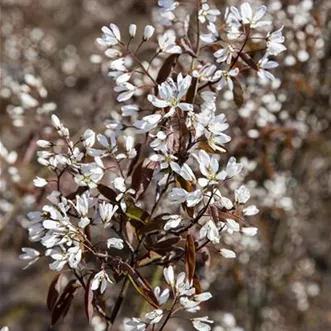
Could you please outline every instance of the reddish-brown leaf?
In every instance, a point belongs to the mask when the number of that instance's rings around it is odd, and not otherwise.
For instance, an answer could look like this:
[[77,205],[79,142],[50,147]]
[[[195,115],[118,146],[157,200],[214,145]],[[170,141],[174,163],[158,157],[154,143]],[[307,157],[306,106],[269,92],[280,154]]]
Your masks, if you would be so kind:
[[242,87],[238,79],[233,78],[234,87],[233,92],[234,101],[237,106],[240,107],[242,106],[244,102],[244,98],[243,91]]
[[111,201],[115,201],[117,194],[114,190],[109,187],[99,183],[97,187],[99,192],[105,197]]
[[186,97],[186,102],[189,103],[193,103],[194,99],[195,99],[195,95],[197,91],[198,78],[194,77],[193,76],[191,84],[188,90]]
[[154,218],[142,227],[138,231],[140,235],[141,235],[157,231],[161,230],[164,226],[167,221],[167,220],[162,218],[165,216],[170,214],[160,214]]
[[205,150],[207,153],[214,154],[223,154],[227,152],[227,149],[223,146],[225,145],[217,145],[223,149],[225,151],[215,150],[211,148],[206,140],[204,140],[199,143],[199,149]]
[[186,245],[185,249],[186,267],[186,273],[189,281],[191,281],[192,280],[195,273],[196,259],[195,245],[195,241],[192,235],[188,234],[187,237]]
[[132,173],[139,159],[141,153],[142,145],[143,144],[139,143],[135,145],[135,149],[137,153],[136,155],[132,160],[130,164],[128,172],[128,176],[130,176]]
[[52,311],[51,325],[52,324],[53,325],[58,321],[60,317],[65,317],[70,307],[72,301],[76,292],[79,287],[79,285],[76,280],[71,280],[66,286],[61,295],[57,301]]
[[59,296],[60,292],[60,285],[61,279],[62,274],[57,274],[51,283],[48,290],[47,301],[47,306],[50,311],[52,311]]
[[153,174],[156,166],[156,162],[152,161],[145,166],[143,166],[143,162],[140,163],[136,168],[133,173],[132,178],[132,187],[136,192],[135,198],[138,200],[141,198],[146,191],[152,179]]
[[196,290],[196,294],[199,294],[203,292],[199,278],[195,275],[197,274],[194,274],[193,279],[193,285]]
[[162,240],[154,244],[151,248],[156,251],[160,250],[161,249],[170,248],[177,243],[181,239],[177,236],[175,236],[164,240]]
[[85,312],[88,320],[90,323],[93,313],[94,310],[93,305],[93,291],[91,288],[91,286],[95,273],[92,273],[87,282],[87,287],[86,285],[84,300],[85,308]]
[[187,36],[180,39],[179,42],[181,46],[184,51],[184,53],[187,53],[194,58],[198,57],[193,49],[190,39]]
[[72,200],[77,196],[75,195],[80,195],[84,193],[84,192],[88,190],[88,187],[86,186],[79,186],[76,191],[71,193],[66,196],[66,197],[68,200]]
[[166,80],[169,76],[176,62],[179,55],[180,54],[172,54],[165,60],[162,66],[159,71],[156,81],[159,85],[160,84]]
[[245,53],[239,53],[240,58],[244,61],[253,69],[257,71],[259,70],[259,69],[256,63],[251,57],[249,54]]
[[125,269],[128,273],[128,276],[132,284],[138,292],[139,294],[143,296],[148,303],[155,308],[159,308],[159,304],[151,286],[150,285],[142,275],[141,275],[129,265],[127,264]]

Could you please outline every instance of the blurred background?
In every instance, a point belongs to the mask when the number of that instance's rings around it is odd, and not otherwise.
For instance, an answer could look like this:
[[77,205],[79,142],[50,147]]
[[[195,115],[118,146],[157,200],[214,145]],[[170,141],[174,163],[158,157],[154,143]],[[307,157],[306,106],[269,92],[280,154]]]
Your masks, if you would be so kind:
[[[250,4],[255,7],[265,3],[276,30],[284,24],[287,50],[276,59],[281,64],[275,72],[276,80],[270,85],[259,84],[253,74],[247,77],[244,105],[238,109],[233,102],[231,93],[225,92],[219,102],[219,109],[226,114],[233,129],[230,152],[241,160],[246,167],[245,181],[252,191],[253,198],[260,211],[254,222],[259,228],[258,237],[245,240],[234,237],[224,239],[234,247],[238,257],[234,261],[215,259],[201,271],[204,285],[215,295],[204,308],[204,313],[215,320],[214,331],[296,330],[319,331],[331,331],[331,70],[331,0],[251,0]],[[25,263],[18,259],[22,246],[31,247],[25,227],[27,212],[38,207],[43,193],[33,188],[32,179],[41,172],[35,156],[35,142],[39,137],[44,114],[53,110],[73,133],[81,133],[82,128],[102,129],[104,120],[118,110],[111,82],[105,73],[105,59],[95,42],[102,26],[114,22],[125,32],[131,22],[142,28],[151,23],[157,1],[151,0],[1,0],[1,38],[0,141],[1,178],[0,217],[0,326],[8,325],[11,331],[49,330],[50,315],[45,304],[47,289],[54,275],[48,268],[46,261],[41,261],[26,270],[21,270]],[[57,331],[82,330],[102,330],[102,323],[94,319],[94,325],[87,324],[81,298],[76,300],[66,318],[52,329]],[[24,82],[24,73],[32,73],[43,80],[37,88],[39,104],[29,108],[29,101],[18,92]],[[128,299],[121,316],[134,316],[136,302]],[[218,1],[213,2],[224,13],[226,6],[242,4],[236,0]],[[179,321],[173,321],[167,330],[191,330]],[[178,2],[189,9],[193,2],[189,0]],[[151,57],[147,50],[142,56]]]

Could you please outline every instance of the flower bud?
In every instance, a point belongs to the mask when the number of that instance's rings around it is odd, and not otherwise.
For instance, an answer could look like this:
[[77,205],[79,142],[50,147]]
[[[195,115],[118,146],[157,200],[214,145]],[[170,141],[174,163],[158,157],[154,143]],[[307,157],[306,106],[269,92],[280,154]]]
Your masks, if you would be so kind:
[[33,180],[34,186],[38,187],[42,187],[46,186],[48,182],[43,178],[37,176],[37,177]]
[[129,29],[129,34],[131,38],[134,38],[136,34],[136,32],[137,26],[134,24],[130,24]]
[[150,25],[146,25],[144,30],[143,39],[145,41],[149,40],[153,35],[155,30],[155,28],[154,27]]
[[53,143],[46,140],[38,140],[36,143],[39,147],[44,148],[49,148],[53,146]]

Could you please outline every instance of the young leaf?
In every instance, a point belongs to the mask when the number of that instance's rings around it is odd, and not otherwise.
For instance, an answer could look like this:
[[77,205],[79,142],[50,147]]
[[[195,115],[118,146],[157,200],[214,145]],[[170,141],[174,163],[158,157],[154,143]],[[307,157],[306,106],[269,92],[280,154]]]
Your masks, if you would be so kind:
[[160,214],[151,220],[149,223],[145,224],[144,225],[144,226],[139,229],[139,235],[142,235],[147,234],[153,232],[160,231],[164,226],[167,221],[167,220],[162,218],[165,216],[170,214]]
[[132,203],[131,203],[127,205],[126,216],[137,221],[144,222],[142,223],[147,223],[150,219],[150,214],[146,211],[139,207],[138,207]]
[[159,308],[158,300],[157,299],[154,294],[153,290],[147,281],[136,271],[129,265],[127,264],[125,268],[128,272],[128,276],[132,284],[141,296],[143,296],[146,301],[152,306],[155,308]]
[[196,294],[199,294],[203,292],[200,281],[196,274],[194,274],[193,279],[193,285],[196,290]]
[[158,242],[148,248],[158,253],[163,254],[173,249],[173,247],[180,239],[177,235],[176,237],[172,237]]
[[84,301],[85,307],[85,311],[87,318],[89,322],[91,321],[94,309],[93,308],[93,296],[94,292],[93,291],[91,288],[91,286],[95,273],[92,273],[87,282],[87,285],[85,291]]
[[197,91],[196,89],[197,89],[198,80],[195,76],[194,78],[193,76],[191,84],[188,90],[186,97],[186,102],[189,103],[193,103],[195,96],[195,95]]
[[156,81],[159,85],[160,84],[166,80],[169,76],[176,62],[179,55],[180,54],[172,54],[165,60],[162,66],[159,71]]
[[143,162],[140,163],[136,168],[133,173],[132,178],[132,187],[136,192],[136,193],[135,197],[137,201],[146,191],[152,179],[153,174],[156,166],[156,162],[151,161],[153,162],[149,162],[146,166],[143,166]]
[[185,249],[186,267],[186,273],[189,281],[191,281],[192,280],[195,273],[196,260],[195,243],[194,239],[192,235],[188,234],[187,237],[186,245]]
[[66,199],[71,200],[75,199],[76,195],[82,195],[86,190],[87,192],[88,188],[87,186],[79,186],[76,191],[71,193],[66,196]]
[[59,296],[60,292],[60,284],[62,276],[62,274],[57,274],[51,283],[49,287],[47,298],[47,306],[50,311],[52,311]]
[[243,90],[240,83],[237,79],[233,78],[234,87],[233,91],[234,101],[237,106],[240,107],[242,106],[244,102],[243,91]]
[[257,71],[259,70],[257,65],[255,61],[253,60],[249,54],[245,53],[239,53],[239,55],[242,59],[243,60],[253,69]]
[[64,317],[67,313],[70,307],[72,301],[76,292],[79,287],[79,285],[76,280],[71,280],[66,286],[65,288],[53,309],[52,312],[51,324],[53,325],[58,321],[61,316]]
[[142,144],[140,143],[139,143],[135,145],[135,149],[137,153],[135,157],[132,160],[130,164],[127,176],[130,176],[132,173],[139,159],[141,152],[142,148]]
[[98,186],[97,187],[99,192],[105,197],[111,201],[115,201],[117,194],[114,190],[109,187],[106,186],[102,184],[98,184]]

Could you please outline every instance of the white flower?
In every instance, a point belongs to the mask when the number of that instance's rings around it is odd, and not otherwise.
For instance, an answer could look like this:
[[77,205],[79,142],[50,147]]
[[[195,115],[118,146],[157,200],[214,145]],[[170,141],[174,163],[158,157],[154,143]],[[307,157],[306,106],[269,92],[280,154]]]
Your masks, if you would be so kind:
[[48,184],[47,180],[46,180],[43,178],[37,176],[33,181],[34,185],[34,186],[39,187],[43,187],[47,185]]
[[150,147],[152,147],[154,151],[166,151],[167,149],[167,139],[168,137],[166,133],[162,131],[158,131],[156,135],[150,134],[151,137],[157,137],[150,143]]
[[36,250],[31,248],[23,247],[22,250],[23,253],[19,255],[19,258],[23,260],[29,261],[28,264],[22,269],[26,269],[27,268],[34,263],[39,259],[40,253]]
[[251,216],[255,215],[259,213],[259,209],[254,205],[251,205],[247,207],[248,208],[243,209],[243,214],[246,216]]
[[222,14],[221,13],[218,9],[210,9],[210,7],[207,3],[203,3],[205,4],[202,4],[201,8],[199,11],[198,16],[199,20],[201,23],[205,23],[206,21],[207,20],[214,23],[216,20],[218,15]]
[[217,51],[213,54],[216,59],[216,62],[220,63],[221,62],[225,62],[229,65],[231,64],[232,58],[235,51],[231,45],[229,45],[224,48],[222,48]]
[[78,186],[89,186],[90,188],[94,188],[96,187],[98,182],[102,179],[104,172],[102,168],[98,166],[97,165],[96,163],[93,163],[89,164],[82,164],[80,168],[81,172],[81,173],[75,175],[74,179]]
[[150,25],[146,25],[144,29],[143,40],[146,41],[147,41],[153,36],[155,29],[154,27]]
[[218,29],[214,23],[210,22],[209,23],[207,26],[208,31],[209,29],[209,33],[207,34],[202,34],[200,35],[200,39],[204,42],[208,44],[213,43],[218,40],[220,36],[219,35]]
[[27,93],[20,93],[19,98],[20,96],[20,100],[22,104],[23,109],[24,108],[33,108],[38,106],[39,104],[39,102],[37,100]]
[[271,34],[269,31],[266,38],[267,42],[267,52],[268,54],[276,56],[287,49],[283,44],[285,40],[284,36],[282,35],[283,25],[281,28],[276,31],[272,32]]
[[220,238],[219,231],[213,221],[209,220],[200,230],[199,235],[200,235],[200,239],[206,238],[206,237],[215,244],[219,243],[220,242]]
[[175,284],[174,277],[174,271],[172,266],[170,264],[170,266],[163,269],[163,274],[166,281],[168,285],[170,285],[172,288]]
[[1,328],[0,331],[9,331],[9,328],[6,326],[5,326]]
[[238,188],[240,189],[236,189],[235,192],[235,200],[240,204],[244,204],[248,201],[250,197],[250,193],[248,189],[243,185]]
[[232,209],[233,208],[233,204],[231,200],[229,198],[222,196],[220,196],[220,200],[219,201],[221,205],[222,206],[228,210]]
[[242,233],[248,236],[255,236],[257,234],[258,230],[258,228],[254,227],[244,227],[246,228],[242,228]]
[[170,107],[169,111],[163,117],[168,117],[173,115],[177,107],[184,111],[193,111],[193,105],[185,102],[181,102],[181,100],[187,92],[191,84],[192,77],[188,75],[184,78],[181,73],[177,76],[177,82],[175,83],[172,78],[168,78],[165,82],[160,85],[158,89],[159,91],[160,99],[154,95],[150,94],[148,95],[148,99],[155,107],[160,108]]
[[211,132],[205,132],[205,135],[207,139],[208,145],[214,150],[222,152],[226,152],[226,149],[222,147],[222,145],[230,141],[231,139],[232,138],[227,135],[222,133],[220,134],[215,134]]
[[240,11],[236,8],[232,6],[231,8],[231,12],[237,20],[242,22],[244,24],[248,24],[253,28],[263,27],[264,26],[269,25],[272,23],[269,21],[260,21],[265,15],[267,10],[267,6],[263,6],[259,7],[255,14],[253,15],[252,9],[249,3],[245,1],[240,7]]
[[60,129],[62,125],[62,124],[57,116],[53,114],[51,117],[51,119],[52,123],[56,130]]
[[52,257],[55,261],[49,265],[50,269],[53,270],[60,271],[67,262],[71,268],[76,268],[80,262],[82,257],[82,252],[79,246],[75,246],[70,248],[66,251],[60,251],[57,249],[53,249],[49,251],[46,251],[46,255],[48,255]]
[[120,41],[121,40],[120,31],[116,24],[112,24],[114,23],[110,24],[110,28],[103,26],[101,30],[102,30],[103,34],[101,38],[97,38],[97,42],[101,45],[106,46],[112,46],[117,45]]
[[212,294],[209,292],[202,292],[202,293],[195,295],[194,296],[194,301],[199,302],[203,302],[209,300],[211,297],[212,299]]
[[116,205],[111,205],[111,204],[104,201],[103,202],[99,204],[99,212],[102,222],[106,224],[110,222],[111,219],[119,207]]
[[158,41],[160,49],[163,52],[171,54],[178,54],[182,52],[181,47],[176,44],[176,36],[174,31],[172,30],[167,30],[166,32],[158,37]]
[[105,271],[106,270],[101,270],[101,271],[97,273],[94,277],[92,281],[91,288],[93,290],[97,290],[100,286],[100,292],[102,293],[104,292],[106,288],[108,283],[112,283],[108,275]]
[[80,217],[83,217],[87,215],[88,213],[88,207],[89,207],[87,194],[83,194],[82,196],[77,195],[76,198],[76,204],[75,208],[77,211]]
[[112,247],[118,249],[118,250],[122,250],[124,247],[123,240],[118,238],[111,238],[107,240],[107,246],[108,248]]
[[58,117],[54,114],[51,116],[51,120],[53,125],[57,131],[60,136],[69,137],[69,130],[63,126],[63,125],[60,121]]
[[126,325],[134,327],[129,331],[145,331],[147,326],[147,324],[140,319],[138,318],[133,318],[127,322],[126,321]]
[[168,220],[164,226],[164,230],[168,231],[169,230],[175,228],[179,226],[182,220],[181,216],[179,215],[167,215],[162,217],[163,220]]
[[129,34],[131,38],[134,38],[136,34],[137,26],[134,24],[130,24],[129,29]]
[[159,13],[161,18],[159,22],[159,24],[167,26],[170,26],[176,17],[175,16],[173,12],[179,4],[178,1],[170,0],[158,0],[159,9]]
[[129,104],[131,105],[126,105],[121,107],[122,112],[122,116],[132,116],[136,114],[139,109],[139,106],[134,104]]
[[211,324],[215,322],[211,320],[207,317],[209,316],[206,316],[202,317],[192,318],[191,320],[194,328],[199,331],[210,331],[211,329],[211,328],[207,323]]
[[170,166],[171,169],[176,172],[180,171],[180,167],[175,161],[179,159],[175,156],[166,152],[164,152],[164,155],[160,154],[154,154],[149,157],[150,160],[152,161],[159,162],[161,170],[166,169]]
[[135,121],[134,126],[139,129],[139,133],[143,133],[148,132],[155,128],[162,118],[162,115],[158,114],[151,114],[153,115],[148,115],[142,118],[142,120]]
[[233,234],[233,232],[239,232],[240,230],[240,226],[235,220],[228,218],[227,217],[226,222],[227,228],[226,226],[227,231],[229,234]]
[[118,57],[122,56],[122,54],[119,50],[112,48],[108,48],[110,49],[107,49],[104,53],[106,56],[112,59],[118,58]]
[[[96,137],[100,145],[101,145],[107,150],[102,150],[94,149],[92,148],[88,149],[88,154],[95,157],[98,156],[104,156],[108,155],[112,153],[115,153],[117,149],[117,145],[115,137],[113,134],[108,138],[105,136],[101,134],[98,134],[97,137]],[[110,144],[109,142],[110,139]]]
[[196,183],[196,178],[190,166],[186,163],[185,162],[180,170],[179,175],[184,178],[184,179],[193,183]]
[[273,80],[275,79],[274,75],[273,75],[268,71],[266,70],[271,69],[278,67],[279,64],[277,62],[269,60],[268,57],[269,54],[267,52],[262,59],[257,63],[258,69],[258,73],[257,71],[258,76],[262,79],[266,79]]
[[80,262],[82,257],[82,251],[79,246],[75,246],[68,249],[67,253],[69,266],[72,268],[76,268]]
[[88,129],[83,133],[82,138],[84,146],[88,148],[92,147],[95,143],[95,138],[96,136],[94,131],[90,129]]
[[200,310],[199,302],[198,302],[191,300],[187,297],[180,297],[180,303],[184,308],[187,311],[192,313],[196,312]]
[[198,204],[202,199],[202,190],[198,189],[192,192],[188,192],[185,190],[181,188],[173,188],[171,192],[170,192],[168,196],[170,202],[179,203],[181,203],[186,202],[188,207],[192,207]]
[[234,68],[229,71],[224,71],[220,70],[216,71],[212,79],[214,81],[218,81],[217,87],[216,85],[217,90],[221,90],[226,85],[228,85],[229,89],[232,91],[234,87],[232,78],[236,77],[239,73],[239,69],[238,68]]
[[198,154],[194,154],[194,156],[197,160],[199,164],[199,166],[201,173],[207,178],[199,178],[198,181],[200,186],[204,187],[208,185],[213,185],[218,183],[218,181],[224,180],[226,177],[226,173],[223,171],[219,173],[218,172],[219,168],[219,164],[217,158],[214,156],[210,157],[208,153],[207,153],[203,150],[199,150]]
[[236,253],[234,251],[227,249],[222,248],[220,251],[221,255],[226,258],[229,259],[234,258],[236,257]]
[[[199,82],[204,82],[209,81],[216,70],[217,67],[213,64],[211,64],[207,63],[200,68],[199,69],[195,69],[192,73],[192,76],[198,79]],[[208,93],[214,93],[210,91],[204,91],[200,94],[202,95]],[[203,112],[203,107],[201,104],[201,109]]]
[[161,292],[160,286],[159,288],[158,286],[154,288],[154,293],[158,301],[159,305],[163,305],[168,299],[170,295],[170,291],[169,288],[167,288]]
[[117,98],[118,103],[119,102],[123,102],[129,100],[135,93],[137,89],[137,87],[132,84],[128,82],[124,82],[124,83],[120,85],[115,87],[114,90],[116,92],[120,92],[120,93]]
[[240,163],[237,163],[236,160],[236,158],[232,157],[231,156],[227,164],[226,169],[227,177],[230,178],[234,177],[235,176],[240,173],[243,167],[244,166]]
[[163,311],[160,309],[156,309],[152,311],[145,314],[145,316],[149,321],[150,319],[149,324],[157,324],[162,319],[163,315]]
[[137,153],[134,147],[134,137],[132,136],[124,136],[126,153],[125,154],[123,153],[117,155],[116,158],[117,159],[123,159],[127,158],[130,159],[134,158],[137,154]]
[[38,140],[36,143],[39,147],[44,148],[49,148],[53,146],[53,143],[46,140]]
[[124,178],[122,177],[118,177],[114,179],[114,187],[119,191],[122,193],[124,193],[126,191],[126,187]]

